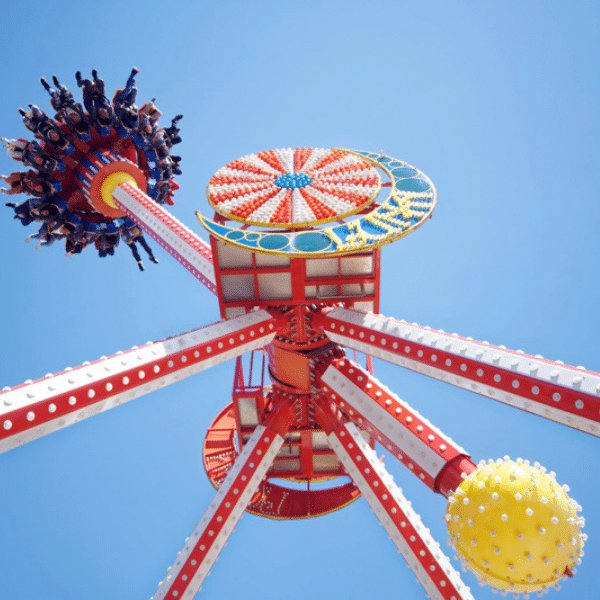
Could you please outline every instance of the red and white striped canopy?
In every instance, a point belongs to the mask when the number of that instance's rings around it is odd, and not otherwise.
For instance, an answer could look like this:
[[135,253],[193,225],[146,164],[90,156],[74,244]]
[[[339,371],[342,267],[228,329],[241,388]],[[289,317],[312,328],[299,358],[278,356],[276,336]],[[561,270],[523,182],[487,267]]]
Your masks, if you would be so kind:
[[219,214],[232,219],[259,226],[302,227],[338,220],[357,212],[371,203],[380,191],[381,180],[374,166],[359,156],[347,150],[315,148],[289,148],[261,152],[245,156],[229,163],[214,174],[206,188],[209,202]]

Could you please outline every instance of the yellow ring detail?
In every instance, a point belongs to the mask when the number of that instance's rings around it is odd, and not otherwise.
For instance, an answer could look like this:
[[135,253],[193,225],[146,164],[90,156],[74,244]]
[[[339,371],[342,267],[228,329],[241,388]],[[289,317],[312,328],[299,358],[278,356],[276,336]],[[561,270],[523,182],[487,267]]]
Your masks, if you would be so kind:
[[123,183],[129,183],[136,187],[138,187],[136,180],[133,176],[125,172],[120,171],[108,175],[104,180],[101,185],[100,193],[103,200],[106,204],[112,208],[118,208],[113,198],[112,194],[117,186]]

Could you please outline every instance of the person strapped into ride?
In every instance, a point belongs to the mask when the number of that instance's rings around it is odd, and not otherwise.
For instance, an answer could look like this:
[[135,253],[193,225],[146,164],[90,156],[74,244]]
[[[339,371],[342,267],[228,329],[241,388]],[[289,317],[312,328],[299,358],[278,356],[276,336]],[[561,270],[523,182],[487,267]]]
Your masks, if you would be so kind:
[[115,248],[118,246],[120,240],[119,231],[115,223],[112,222],[108,223],[102,223],[97,225],[97,236],[95,239],[95,246],[99,255],[102,259],[108,255],[113,256]]
[[30,130],[37,138],[45,142],[51,147],[56,150],[68,154],[72,154],[75,148],[68,140],[61,129],[60,125],[55,121],[47,116],[44,112],[35,105],[29,104],[30,111],[26,111],[21,108],[18,109],[26,128]]
[[[75,227],[67,237],[65,244],[65,248],[67,255],[79,254],[90,244],[95,241],[98,234],[97,230],[98,224],[92,222],[81,220],[81,227]],[[69,217],[65,219],[66,222],[72,220],[72,218],[77,216],[70,213]]]
[[158,261],[155,257],[150,247],[145,239],[141,230],[132,220],[126,217],[122,219],[116,219],[115,222],[118,226],[118,228],[121,238],[129,247],[140,271],[144,271],[144,265],[136,245],[137,242],[144,248],[151,262],[158,264]]
[[34,203],[40,201],[40,199],[33,198],[31,199],[27,199],[24,203],[18,204],[11,202],[4,203],[8,207],[13,208],[15,214],[13,218],[19,220],[23,226],[27,226],[37,220],[42,220],[41,217],[33,212]]
[[37,233],[31,234],[25,239],[25,243],[28,243],[33,240],[38,240],[38,243],[36,245],[36,250],[40,250],[41,246],[49,246],[53,244],[57,239],[48,229],[47,222],[44,222],[40,227]]
[[155,184],[148,187],[147,194],[159,204],[164,204],[173,205],[173,192],[179,189],[179,185],[172,179],[168,180],[158,180]]
[[60,83],[55,74],[51,77],[56,88],[52,88],[44,78],[39,79],[43,86],[49,94],[51,99],[50,101],[52,106],[56,112],[56,118],[66,124],[73,133],[80,139],[85,142],[90,141],[91,137],[89,126],[82,105],[75,100],[73,95],[64,84]]
[[67,212],[67,203],[57,198],[53,198],[42,206],[36,211],[32,209],[32,214],[38,214],[44,222],[36,234],[29,235],[25,241],[27,243],[33,239],[39,240],[35,250],[39,250],[43,246],[49,246],[57,240],[65,238],[68,232],[63,229],[64,221],[64,217]]
[[135,104],[137,96],[137,88],[135,85],[135,75],[139,72],[135,66],[131,71],[126,83],[125,88],[116,92],[113,98],[113,104],[115,120],[115,128],[121,138],[126,138],[132,135],[139,128],[139,109]]
[[172,119],[170,127],[164,128],[164,130],[169,148],[176,144],[181,143],[182,139],[180,135],[180,128],[176,125],[183,117],[183,115],[178,115]]
[[167,158],[169,154],[169,146],[167,143],[167,137],[164,128],[162,128],[155,131],[152,136],[150,140],[150,144],[156,156],[156,161],[158,161]]
[[36,216],[36,220],[51,220],[57,217],[57,216],[65,214],[68,208],[67,202],[55,196],[39,199],[37,203],[33,203],[31,210],[33,215]]
[[145,152],[147,160],[151,162],[156,160],[157,156],[151,142],[154,135],[157,130],[157,124],[162,114],[160,110],[154,105],[155,98],[141,106],[138,113],[139,121],[137,131],[131,136],[137,147]]
[[0,193],[11,195],[23,193],[29,195],[40,197],[50,195],[62,191],[62,184],[57,180],[44,173],[39,173],[32,170],[25,172],[14,172],[7,176],[3,175],[0,178],[9,184],[10,188],[0,188]]
[[181,175],[182,172],[179,166],[179,163],[182,157],[173,155],[174,156],[168,156],[157,160],[154,167],[150,170],[150,176],[158,182],[161,181],[168,181],[172,179],[174,175]]
[[1,138],[10,157],[15,160],[22,162],[27,166],[31,166],[37,169],[48,173],[57,172],[63,172],[65,169],[65,165],[62,161],[43,150],[39,144],[35,141],[29,141],[22,139],[13,139]]
[[81,71],[76,73],[77,86],[83,88],[83,102],[85,107],[89,114],[91,122],[101,136],[108,136],[114,121],[111,103],[105,95],[105,87],[104,80],[98,77],[98,72],[94,69],[92,73],[93,80],[82,78]]

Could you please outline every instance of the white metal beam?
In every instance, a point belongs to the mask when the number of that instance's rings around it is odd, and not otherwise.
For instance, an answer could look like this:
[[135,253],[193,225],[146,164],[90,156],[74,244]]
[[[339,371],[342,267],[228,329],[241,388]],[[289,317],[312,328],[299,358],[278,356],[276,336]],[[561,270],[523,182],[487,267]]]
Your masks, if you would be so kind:
[[5,387],[0,393],[0,452],[6,451],[165,386],[247,352],[268,345],[275,335],[275,319],[265,311],[257,311],[138,347],[73,368],[13,387]]

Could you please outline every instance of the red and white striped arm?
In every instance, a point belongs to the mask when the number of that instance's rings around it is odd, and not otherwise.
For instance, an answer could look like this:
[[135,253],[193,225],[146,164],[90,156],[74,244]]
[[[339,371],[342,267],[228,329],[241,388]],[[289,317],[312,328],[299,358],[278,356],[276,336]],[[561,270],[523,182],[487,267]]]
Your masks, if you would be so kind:
[[435,600],[465,600],[473,598],[469,588],[462,582],[461,578],[401,491],[356,426],[352,423],[330,426],[328,437],[330,445],[336,453],[344,467],[402,555],[424,589],[428,597]]
[[337,343],[427,375],[594,435],[600,436],[600,373],[550,360],[463,337],[370,313],[363,313],[342,308],[335,308],[320,317],[320,324],[330,339]]
[[337,359],[332,362],[321,377],[324,394],[344,412],[346,416],[367,431],[430,488],[446,495],[454,491],[464,477],[476,468],[463,449],[380,382],[357,364],[347,359]]
[[210,245],[204,241],[134,185],[125,182],[113,190],[113,198],[118,208],[124,212],[161,246],[189,271],[213,293],[217,294],[212,254]]
[[0,394],[0,452],[6,451],[150,392],[247,352],[268,345],[275,335],[275,320],[265,311],[257,311],[155,342],[88,363],[14,387],[5,387]]
[[192,599],[199,590],[254,495],[280,449],[293,416],[289,406],[279,405],[264,425],[258,425],[244,446],[208,508],[181,550],[178,554],[174,564],[169,568],[167,577],[161,582],[152,600]]

